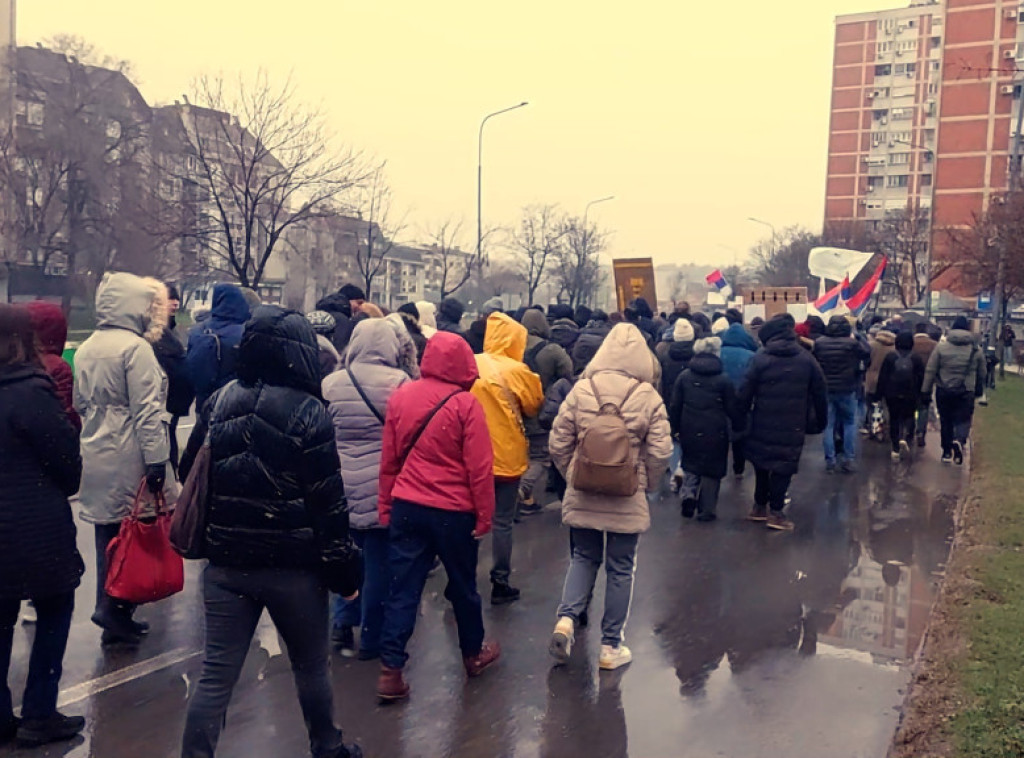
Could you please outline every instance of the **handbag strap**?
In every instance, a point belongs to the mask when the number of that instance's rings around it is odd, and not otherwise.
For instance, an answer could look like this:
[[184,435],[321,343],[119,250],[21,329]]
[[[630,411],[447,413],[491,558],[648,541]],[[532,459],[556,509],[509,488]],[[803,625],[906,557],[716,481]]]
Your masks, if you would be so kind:
[[420,424],[408,442],[399,458],[399,471],[403,468],[406,461],[422,434],[435,416],[447,403],[451,399],[456,395],[460,394],[464,390],[458,389],[446,396],[432,408]]
[[[626,404],[633,394],[640,387],[640,381],[634,380],[628,389],[622,400],[616,407],[620,414],[621,414]],[[589,379],[590,386],[598,405],[599,410],[603,407],[604,403],[595,383],[593,375]]]
[[[143,500],[143,495],[147,488],[145,476],[143,477],[137,489],[129,516],[132,520],[136,520],[141,516]],[[163,490],[153,495],[156,516],[164,515],[171,512],[167,506]]]
[[357,380],[350,367],[346,366],[346,370],[351,382],[363,401],[382,426],[385,422],[385,418],[371,401]]

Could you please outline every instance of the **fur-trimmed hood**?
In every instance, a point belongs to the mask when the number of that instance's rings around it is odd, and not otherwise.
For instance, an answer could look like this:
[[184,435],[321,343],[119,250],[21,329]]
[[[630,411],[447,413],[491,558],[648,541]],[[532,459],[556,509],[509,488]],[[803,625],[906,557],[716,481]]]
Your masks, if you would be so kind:
[[168,293],[165,285],[157,279],[139,276],[123,272],[106,272],[97,290],[95,303],[98,329],[118,328],[125,329],[141,336],[152,344],[159,340],[168,322]]

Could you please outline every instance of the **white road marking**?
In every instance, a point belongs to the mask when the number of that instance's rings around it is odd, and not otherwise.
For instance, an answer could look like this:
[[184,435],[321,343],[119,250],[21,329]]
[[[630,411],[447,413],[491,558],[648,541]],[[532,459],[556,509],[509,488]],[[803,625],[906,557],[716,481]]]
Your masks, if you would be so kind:
[[182,647],[134,664],[67,689],[59,694],[58,707],[71,705],[161,670],[202,655],[202,650]]

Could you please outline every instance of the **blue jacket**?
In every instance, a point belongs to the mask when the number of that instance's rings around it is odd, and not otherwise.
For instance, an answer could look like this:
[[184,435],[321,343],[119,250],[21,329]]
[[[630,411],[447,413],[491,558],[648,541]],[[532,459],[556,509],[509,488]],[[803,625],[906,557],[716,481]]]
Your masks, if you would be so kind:
[[758,348],[757,343],[741,324],[735,323],[720,335],[722,340],[721,357],[724,372],[728,377],[735,389],[739,388],[747,373],[750,364]]
[[196,392],[197,411],[201,411],[209,397],[217,390],[236,378],[237,353],[245,324],[250,318],[249,308],[240,289],[232,284],[218,284],[214,287],[213,302],[210,317],[192,329],[189,334],[186,362],[189,377]]

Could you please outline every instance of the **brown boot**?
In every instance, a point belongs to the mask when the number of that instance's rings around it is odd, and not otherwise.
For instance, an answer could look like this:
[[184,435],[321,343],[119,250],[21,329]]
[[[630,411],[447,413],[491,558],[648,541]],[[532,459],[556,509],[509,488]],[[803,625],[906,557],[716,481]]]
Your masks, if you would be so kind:
[[464,666],[469,677],[476,677],[482,674],[485,670],[499,659],[501,654],[501,649],[499,643],[495,642],[484,642],[483,646],[478,654],[464,657]]
[[377,686],[377,695],[382,702],[396,702],[409,698],[410,688],[404,679],[402,669],[382,665]]

